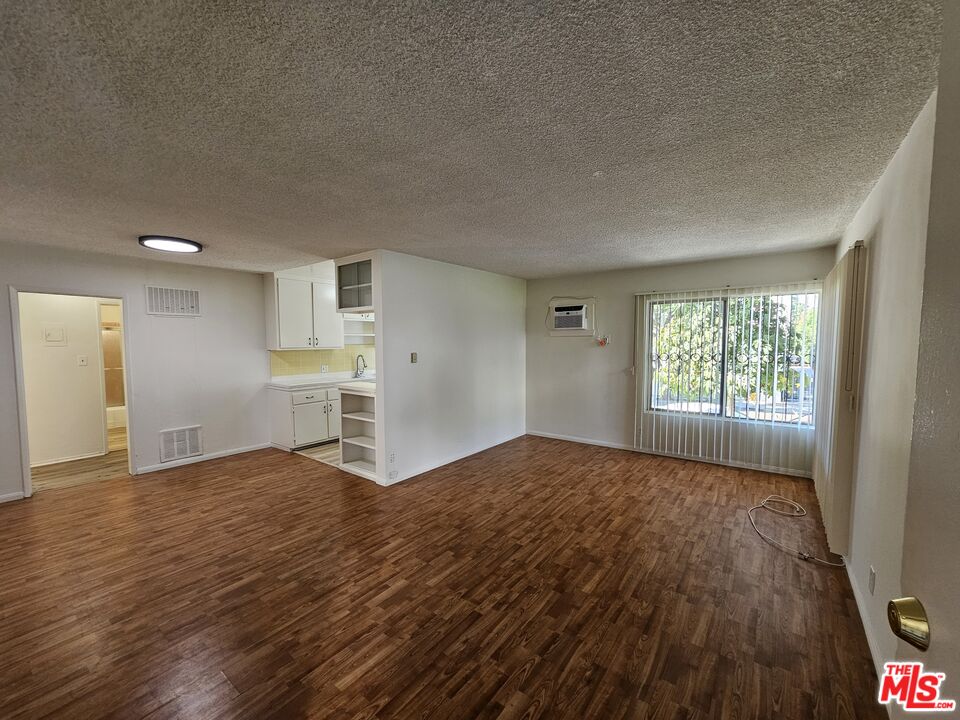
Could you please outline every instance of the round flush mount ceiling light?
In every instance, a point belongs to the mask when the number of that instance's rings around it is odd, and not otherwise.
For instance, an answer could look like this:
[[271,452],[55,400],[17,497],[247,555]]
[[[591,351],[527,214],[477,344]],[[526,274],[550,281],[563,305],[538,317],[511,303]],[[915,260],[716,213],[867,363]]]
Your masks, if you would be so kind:
[[186,254],[202,252],[203,248],[201,244],[194,241],[176,237],[157,235],[145,235],[138,238],[139,244],[144,247],[154,250],[165,252]]

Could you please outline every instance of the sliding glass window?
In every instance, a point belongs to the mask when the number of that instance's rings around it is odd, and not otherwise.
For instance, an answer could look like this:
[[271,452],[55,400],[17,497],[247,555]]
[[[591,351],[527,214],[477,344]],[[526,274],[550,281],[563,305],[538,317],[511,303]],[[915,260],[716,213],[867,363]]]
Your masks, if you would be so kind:
[[736,419],[813,425],[817,329],[820,292],[816,291],[787,292],[772,290],[723,294],[650,301],[648,318],[650,359],[649,388],[650,409],[655,410],[712,415]]

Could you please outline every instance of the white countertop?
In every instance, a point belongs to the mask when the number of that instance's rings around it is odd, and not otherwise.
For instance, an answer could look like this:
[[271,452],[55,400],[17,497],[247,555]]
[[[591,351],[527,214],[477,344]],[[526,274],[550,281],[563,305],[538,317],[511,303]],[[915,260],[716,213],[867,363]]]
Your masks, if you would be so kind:
[[358,382],[374,386],[375,372],[369,371],[360,378],[355,378],[353,372],[345,372],[323,373],[301,375],[279,376],[272,377],[266,387],[281,390],[306,390],[315,388],[339,386],[345,383],[353,383]]
[[374,394],[376,390],[376,383],[365,379],[357,379],[359,380],[343,383],[341,383],[338,387],[343,391],[366,394]]

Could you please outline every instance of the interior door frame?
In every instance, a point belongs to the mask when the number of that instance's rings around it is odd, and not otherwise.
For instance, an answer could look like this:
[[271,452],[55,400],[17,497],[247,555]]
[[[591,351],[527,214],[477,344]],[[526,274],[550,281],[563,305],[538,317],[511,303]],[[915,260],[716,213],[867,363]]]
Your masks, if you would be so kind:
[[[17,286],[9,285],[16,390],[21,462],[22,488],[23,497],[28,498],[33,496],[32,477],[30,462],[25,389],[22,354],[19,294],[24,293],[73,296],[107,300],[120,300],[122,315],[121,327],[125,329],[129,328],[129,302],[126,296],[112,293],[94,294],[86,290],[65,289],[47,286]],[[136,475],[134,464],[135,457],[133,423],[133,399],[129,391],[133,361],[128,332],[122,332],[122,347],[124,362],[124,385],[127,414],[127,433],[128,473],[132,476]],[[105,425],[105,442],[107,442]],[[104,404],[104,418],[106,413]]]

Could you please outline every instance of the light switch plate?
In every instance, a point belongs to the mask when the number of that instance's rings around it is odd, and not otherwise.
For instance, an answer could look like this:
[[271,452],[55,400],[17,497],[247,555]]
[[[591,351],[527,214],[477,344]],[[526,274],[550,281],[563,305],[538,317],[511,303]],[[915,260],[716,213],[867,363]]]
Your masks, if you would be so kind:
[[43,341],[46,346],[66,346],[67,342],[66,331],[64,325],[46,325],[43,329]]
[[329,366],[327,365],[321,365],[320,372],[323,373],[328,373],[329,371]]
[[414,364],[418,362],[418,355],[415,351],[410,354],[410,362]]
[[77,363],[78,367],[87,367],[89,363],[88,356],[84,355],[77,355]]

